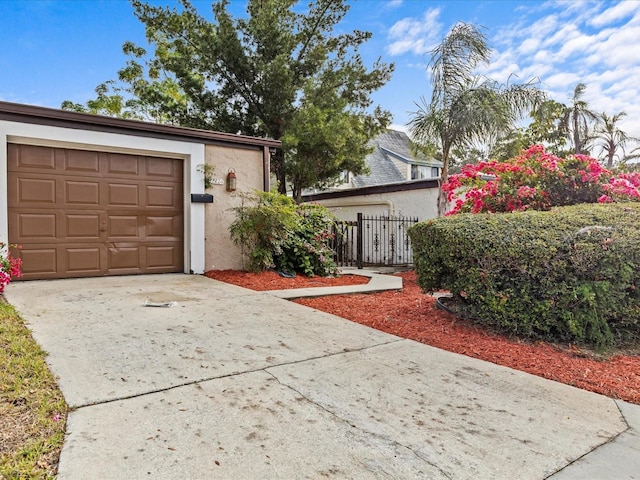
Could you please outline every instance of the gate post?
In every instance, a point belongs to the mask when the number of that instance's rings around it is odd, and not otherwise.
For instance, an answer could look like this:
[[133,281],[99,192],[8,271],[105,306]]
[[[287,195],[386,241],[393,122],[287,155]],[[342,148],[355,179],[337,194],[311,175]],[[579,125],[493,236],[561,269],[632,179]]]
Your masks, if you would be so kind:
[[363,224],[362,220],[363,214],[361,213],[357,213],[357,268],[362,270],[363,266]]

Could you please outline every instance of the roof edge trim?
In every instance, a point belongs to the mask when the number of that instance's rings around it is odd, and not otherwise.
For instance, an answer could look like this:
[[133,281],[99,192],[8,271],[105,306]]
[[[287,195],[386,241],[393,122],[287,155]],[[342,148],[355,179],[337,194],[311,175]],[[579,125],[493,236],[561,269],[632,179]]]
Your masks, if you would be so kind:
[[133,120],[63,110],[45,107],[0,101],[0,119],[25,123],[29,123],[29,119],[39,119],[41,123],[56,125],[65,123],[76,128],[83,128],[92,130],[109,129],[120,129],[130,133],[143,132],[147,135],[153,135],[177,137],[191,141],[232,143],[247,145],[274,147],[281,147],[281,141],[271,139],[219,132]]

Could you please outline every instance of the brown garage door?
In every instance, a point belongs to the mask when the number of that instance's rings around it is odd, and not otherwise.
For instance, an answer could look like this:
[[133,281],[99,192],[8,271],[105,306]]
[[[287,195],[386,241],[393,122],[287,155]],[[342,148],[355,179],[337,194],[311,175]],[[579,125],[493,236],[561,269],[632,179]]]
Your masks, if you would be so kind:
[[21,255],[23,262],[24,279],[37,279],[149,273],[183,272],[183,215],[182,160],[35,146],[8,144],[8,185],[9,243],[22,245]]

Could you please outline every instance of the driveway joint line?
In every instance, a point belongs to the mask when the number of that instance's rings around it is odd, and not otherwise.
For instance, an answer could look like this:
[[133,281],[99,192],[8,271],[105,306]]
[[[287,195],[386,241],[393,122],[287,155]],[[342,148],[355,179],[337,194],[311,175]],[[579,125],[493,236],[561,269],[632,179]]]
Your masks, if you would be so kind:
[[101,405],[142,397],[148,395],[170,391],[174,389],[220,379],[233,377],[262,371],[272,376],[272,374],[266,370],[274,368],[298,364],[350,353],[362,351],[408,340],[401,338],[395,338],[390,341],[368,345],[363,347],[350,349],[302,359],[253,369],[194,380],[162,388],[105,400],[101,400],[94,402],[70,406],[73,411],[84,408]]
[[611,399],[614,403],[620,414],[620,415],[626,426],[626,429],[609,438],[604,442],[594,447],[590,450],[554,472],[544,478],[546,480],[561,472],[570,466],[586,458],[593,453],[599,449],[613,442],[617,439],[626,434],[634,432],[634,430],[629,423],[625,417],[624,413],[615,399]]
[[404,449],[410,452],[418,459],[436,469],[445,477],[449,479],[453,478],[444,471],[435,463],[425,458],[411,447],[403,444],[398,441],[378,433],[367,430],[363,428],[343,417],[321,404],[313,400],[299,390],[288,384],[281,381],[276,375],[269,371],[265,370],[265,373],[269,374],[281,385],[296,393],[306,400],[309,403],[319,408],[338,420],[368,436],[378,438],[388,443]]

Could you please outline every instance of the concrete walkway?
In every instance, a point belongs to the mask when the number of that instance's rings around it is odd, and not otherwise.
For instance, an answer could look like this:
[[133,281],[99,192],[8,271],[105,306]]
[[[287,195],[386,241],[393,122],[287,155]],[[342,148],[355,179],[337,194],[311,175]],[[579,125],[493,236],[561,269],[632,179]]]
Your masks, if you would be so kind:
[[[67,436],[60,462],[59,479],[290,479],[294,478],[485,479],[634,479],[640,471],[640,408],[575,388],[389,335],[282,299],[268,293],[251,291],[198,276],[178,274],[11,283],[5,297],[18,309],[49,356],[48,361],[69,404],[74,407],[68,418]],[[177,304],[171,308],[147,307],[148,302]]]
[[349,274],[369,277],[370,281],[366,284],[328,287],[314,287],[294,289],[275,290],[267,291],[270,295],[285,299],[289,299],[307,297],[314,297],[330,295],[356,293],[370,293],[391,290],[401,290],[403,285],[401,277],[383,274],[378,273],[379,269],[366,269],[342,268],[341,273],[345,275]]

